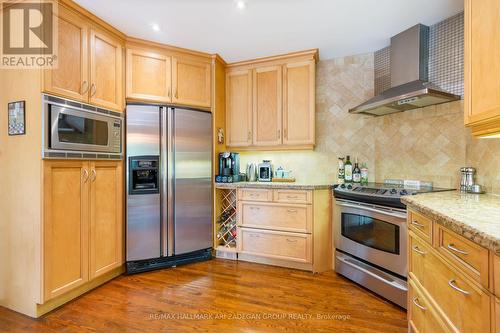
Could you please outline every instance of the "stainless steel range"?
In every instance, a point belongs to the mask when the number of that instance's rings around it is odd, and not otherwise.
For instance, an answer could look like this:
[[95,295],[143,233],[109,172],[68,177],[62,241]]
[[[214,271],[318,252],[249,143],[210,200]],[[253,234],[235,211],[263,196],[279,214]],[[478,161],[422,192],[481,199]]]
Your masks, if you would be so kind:
[[442,191],[449,190],[426,186],[414,187],[404,186],[402,181],[391,181],[387,183],[370,183],[366,185],[354,184],[344,184],[335,187],[333,191],[335,202],[333,214],[335,248],[335,270],[339,273],[397,304],[402,307],[406,308],[407,287],[406,279],[407,273],[407,219],[406,207],[400,200],[403,195],[415,195],[420,193]]

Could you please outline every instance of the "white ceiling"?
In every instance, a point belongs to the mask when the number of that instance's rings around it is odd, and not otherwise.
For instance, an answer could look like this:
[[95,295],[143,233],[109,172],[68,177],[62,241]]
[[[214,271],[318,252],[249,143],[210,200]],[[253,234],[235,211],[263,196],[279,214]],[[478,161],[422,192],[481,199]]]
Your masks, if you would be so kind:
[[[128,35],[182,47],[213,53],[218,53],[228,62],[232,62],[312,48],[320,48],[320,58],[327,59],[374,51],[389,45],[389,37],[417,23],[432,25],[463,10],[463,0],[246,0],[246,8],[242,10],[238,9],[234,0],[75,0],[81,5]],[[152,28],[152,24],[158,24],[160,30],[155,32]]]

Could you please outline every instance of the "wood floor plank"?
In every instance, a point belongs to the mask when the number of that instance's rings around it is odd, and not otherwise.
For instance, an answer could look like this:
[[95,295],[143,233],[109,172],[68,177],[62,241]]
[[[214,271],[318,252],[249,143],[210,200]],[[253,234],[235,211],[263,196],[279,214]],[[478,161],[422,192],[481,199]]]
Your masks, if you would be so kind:
[[341,332],[371,333],[375,332],[398,333],[407,331],[406,312],[398,307],[333,272],[318,274],[250,263],[217,259],[153,272],[127,276],[121,276],[38,319],[32,319],[4,308],[0,307],[0,332],[16,333],[21,332],[49,333],[56,332],[101,332],[105,333],[166,332]]

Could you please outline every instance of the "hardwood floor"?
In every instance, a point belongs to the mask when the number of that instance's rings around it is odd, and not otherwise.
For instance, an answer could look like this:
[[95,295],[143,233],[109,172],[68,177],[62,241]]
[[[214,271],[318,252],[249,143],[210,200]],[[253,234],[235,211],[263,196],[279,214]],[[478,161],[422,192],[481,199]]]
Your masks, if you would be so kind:
[[242,262],[215,259],[207,262],[197,263],[159,271],[128,276],[121,276],[36,320],[0,307],[0,332],[122,332],[281,332],[407,332],[406,312],[333,272],[319,274]]

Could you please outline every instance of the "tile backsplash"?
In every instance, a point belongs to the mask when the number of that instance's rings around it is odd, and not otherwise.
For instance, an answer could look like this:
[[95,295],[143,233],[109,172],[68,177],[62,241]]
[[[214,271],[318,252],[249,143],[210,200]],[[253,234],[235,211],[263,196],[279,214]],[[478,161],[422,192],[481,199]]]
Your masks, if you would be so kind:
[[265,159],[271,159],[275,167],[282,166],[293,171],[293,175],[299,181],[336,183],[337,157],[350,154],[352,158],[358,157],[360,162],[367,162],[370,180],[381,181],[386,178],[416,179],[434,182],[435,186],[448,187],[458,187],[460,178],[459,167],[468,165],[478,168],[477,182],[485,186],[488,192],[500,193],[500,139],[480,140],[472,138],[469,130],[463,126],[463,102],[459,101],[378,117],[348,114],[348,109],[361,103],[373,96],[373,75],[374,57],[372,53],[320,61],[317,68],[316,97],[316,147],[314,151],[258,152],[241,152],[242,172],[248,162],[259,162]]

